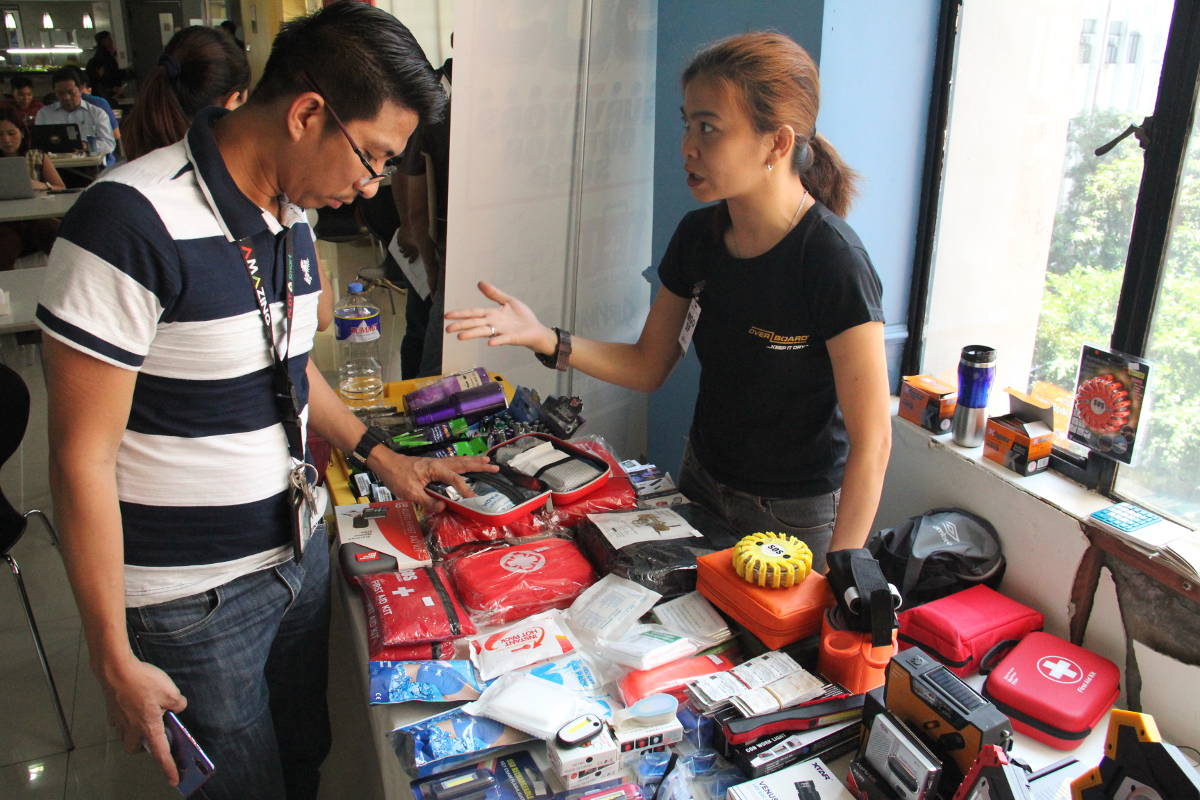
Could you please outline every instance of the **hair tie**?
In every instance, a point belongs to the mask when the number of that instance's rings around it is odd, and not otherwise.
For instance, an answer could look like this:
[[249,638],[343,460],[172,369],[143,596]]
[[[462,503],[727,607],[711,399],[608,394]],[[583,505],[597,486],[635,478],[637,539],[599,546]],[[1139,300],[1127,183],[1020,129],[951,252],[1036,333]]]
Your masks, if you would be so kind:
[[179,78],[181,68],[179,62],[171,55],[164,52],[158,61],[158,65],[163,66],[169,79],[173,81]]

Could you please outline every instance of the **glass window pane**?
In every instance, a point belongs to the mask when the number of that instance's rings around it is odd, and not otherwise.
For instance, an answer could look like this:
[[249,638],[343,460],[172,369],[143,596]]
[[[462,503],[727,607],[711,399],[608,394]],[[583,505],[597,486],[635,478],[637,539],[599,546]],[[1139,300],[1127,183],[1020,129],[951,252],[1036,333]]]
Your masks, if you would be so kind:
[[1143,414],[1133,467],[1120,467],[1116,485],[1117,492],[1167,512],[1200,527],[1200,117],[1192,131],[1175,200],[1164,271],[1153,316],[1147,358],[1151,364],[1147,409]]
[[[923,370],[953,379],[959,351],[966,344],[986,344],[998,348],[997,387],[1010,386],[1039,394],[1057,403],[1056,429],[1065,435],[1081,344],[1109,345],[1142,170],[1143,152],[1132,135],[1102,158],[1093,151],[1153,112],[1173,4],[1171,0],[1080,0],[1047,4],[1038,0],[964,3],[955,65]],[[993,392],[993,411],[1007,407],[1002,392]],[[1136,33],[1137,55],[1132,64],[1126,48]],[[1116,46],[1119,57],[1109,58],[1109,46]]]

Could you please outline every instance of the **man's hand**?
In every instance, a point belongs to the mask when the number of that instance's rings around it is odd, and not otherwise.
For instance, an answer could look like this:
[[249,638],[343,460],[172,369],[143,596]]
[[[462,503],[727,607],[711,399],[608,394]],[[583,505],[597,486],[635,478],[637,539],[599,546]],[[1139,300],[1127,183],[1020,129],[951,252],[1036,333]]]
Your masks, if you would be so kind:
[[419,251],[416,245],[405,233],[403,226],[397,230],[396,242],[397,248],[406,260],[410,263],[414,262],[419,255]]
[[135,658],[115,670],[98,672],[107,703],[109,720],[119,731],[126,752],[134,754],[144,747],[159,765],[170,784],[175,787],[180,779],[169,748],[163,722],[163,713],[168,710],[178,713],[186,708],[187,702],[169,676],[159,668]]
[[496,472],[499,468],[483,456],[439,458],[425,458],[400,455],[380,445],[371,452],[368,465],[392,492],[397,499],[406,499],[417,503],[428,513],[441,511],[445,504],[433,498],[425,490],[426,484],[437,481],[452,485],[465,496],[474,496],[461,473],[470,472]]

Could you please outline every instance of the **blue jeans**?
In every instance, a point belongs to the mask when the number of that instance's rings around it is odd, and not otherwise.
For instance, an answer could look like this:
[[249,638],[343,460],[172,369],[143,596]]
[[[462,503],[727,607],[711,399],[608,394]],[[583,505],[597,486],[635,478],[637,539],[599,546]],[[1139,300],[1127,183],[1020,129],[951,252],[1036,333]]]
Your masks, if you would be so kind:
[[680,472],[679,488],[688,499],[703,506],[732,526],[738,537],[761,531],[772,531],[790,534],[804,541],[813,553],[813,571],[824,571],[840,498],[840,489],[826,494],[800,498],[779,498],[761,497],[734,489],[717,481],[697,460],[689,443],[686,447]]
[[272,800],[276,798],[316,798],[319,781],[319,768],[330,747],[330,734],[326,698],[330,587],[328,543],[323,523],[313,532],[300,565],[291,560],[274,568],[245,575],[208,592],[157,605],[127,609],[127,625],[134,650],[142,659],[163,669],[175,682],[189,704],[180,719],[212,761],[216,770],[202,789],[209,799],[236,798],[243,800]]

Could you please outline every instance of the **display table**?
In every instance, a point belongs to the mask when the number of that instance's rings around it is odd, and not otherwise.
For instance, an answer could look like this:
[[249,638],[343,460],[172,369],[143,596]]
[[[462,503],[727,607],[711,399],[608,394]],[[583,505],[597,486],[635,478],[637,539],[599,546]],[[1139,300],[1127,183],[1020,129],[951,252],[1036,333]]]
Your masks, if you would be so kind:
[[[359,592],[349,584],[335,566],[333,578],[345,616],[334,623],[349,625],[355,660],[357,677],[345,676],[344,680],[356,680],[355,690],[367,708],[370,732],[370,750],[375,754],[384,795],[389,800],[409,800],[412,796],[409,786],[410,781],[392,747],[390,734],[396,728],[449,709],[459,704],[410,702],[401,704],[367,705],[369,681],[367,672],[368,656],[365,616]],[[1072,751],[1061,751],[1020,734],[1014,736],[1013,755],[1023,760],[1036,770],[1067,758],[1078,758],[1078,763],[1065,767],[1034,785],[1037,800],[1066,800],[1070,795],[1068,785],[1070,780],[1097,765],[1103,754],[1108,722],[1106,716],[1080,745]],[[349,471],[342,454],[334,451],[325,475],[334,507],[358,503],[348,486]],[[402,395],[434,379],[421,380],[385,384],[384,403],[400,406]],[[846,755],[829,764],[836,775],[844,781],[854,755]],[[533,743],[516,749],[530,749],[537,754],[538,765],[545,766],[541,745]],[[983,676],[975,676],[966,682],[978,690],[983,684]],[[514,388],[505,383],[506,394],[511,399]],[[546,776],[553,786],[558,782],[548,771]]]
[[74,191],[49,193],[38,189],[32,198],[7,200],[0,200],[0,221],[16,221],[63,217],[78,198],[80,192]]
[[[15,333],[37,329],[34,315],[47,268],[42,266],[32,268],[0,271],[0,288],[7,292],[10,298],[11,314],[0,314],[0,334]],[[22,201],[2,201],[10,203]]]

